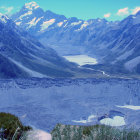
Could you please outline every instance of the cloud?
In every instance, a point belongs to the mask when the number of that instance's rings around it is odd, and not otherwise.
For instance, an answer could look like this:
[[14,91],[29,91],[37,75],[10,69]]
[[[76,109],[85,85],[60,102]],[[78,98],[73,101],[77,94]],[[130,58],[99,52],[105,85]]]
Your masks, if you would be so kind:
[[[140,10],[140,6],[138,6],[133,9],[128,8],[128,7],[121,9],[119,9],[116,15],[119,16],[124,16],[133,15],[137,14]],[[106,14],[103,16],[107,18],[109,16],[110,15],[108,14],[110,13]]]
[[140,7],[136,7],[135,9],[132,9],[132,13],[133,15],[138,14],[136,13],[140,11]]
[[1,6],[0,9],[4,10],[5,14],[10,14],[11,12],[14,8],[15,7],[10,6],[12,7],[9,7]]
[[122,16],[129,15],[129,8],[127,6],[126,8],[120,9],[118,10],[117,14],[118,16]]
[[109,18],[111,15],[111,13],[108,13],[104,15],[105,18]]

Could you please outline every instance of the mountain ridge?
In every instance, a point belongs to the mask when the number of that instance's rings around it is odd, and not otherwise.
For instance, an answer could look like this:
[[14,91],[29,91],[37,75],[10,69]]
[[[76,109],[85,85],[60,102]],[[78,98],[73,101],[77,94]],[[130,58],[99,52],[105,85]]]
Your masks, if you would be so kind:
[[[18,71],[19,72],[13,74],[15,78],[19,76],[20,77],[24,77],[24,75],[31,77],[66,77],[73,76],[73,74],[72,69],[76,69],[76,65],[71,63],[67,61],[63,58],[57,55],[57,53],[51,48],[47,46],[44,47],[43,45],[38,42],[35,38],[31,36],[26,32],[14,24],[15,23],[8,18],[7,18],[6,22],[2,22],[4,21],[0,19],[0,54],[2,62],[3,62],[0,68],[0,69],[3,74],[3,70],[4,68],[6,73],[6,69],[10,67],[6,65],[12,65],[13,70],[12,69],[10,70],[9,68],[9,73],[10,75],[10,71]],[[7,74],[3,76],[7,77]],[[4,14],[2,18],[3,20],[4,16]],[[15,70],[14,69],[13,65],[14,67],[15,65]]]

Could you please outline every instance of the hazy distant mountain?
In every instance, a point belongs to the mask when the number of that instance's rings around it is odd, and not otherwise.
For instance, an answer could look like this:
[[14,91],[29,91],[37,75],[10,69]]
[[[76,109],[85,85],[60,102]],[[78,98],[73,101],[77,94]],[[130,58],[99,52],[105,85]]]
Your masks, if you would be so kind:
[[0,77],[9,77],[31,77],[69,77],[73,76],[72,71],[73,70],[70,70],[75,68],[75,66],[64,59],[58,56],[56,52],[52,49],[47,46],[43,46],[26,32],[18,28],[7,16],[0,14],[0,64],[1,62],[0,69]]

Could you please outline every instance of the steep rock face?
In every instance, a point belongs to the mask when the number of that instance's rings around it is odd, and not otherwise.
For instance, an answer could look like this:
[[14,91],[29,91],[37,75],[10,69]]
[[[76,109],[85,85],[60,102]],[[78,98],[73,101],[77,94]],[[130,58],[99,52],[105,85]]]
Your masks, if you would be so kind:
[[[39,43],[36,39],[30,36],[27,32],[23,31],[18,27],[7,17],[1,14],[0,23],[0,53],[1,59],[6,62],[0,66],[5,69],[9,68],[11,64],[13,69],[15,65],[15,70],[12,70],[13,72],[15,71],[16,75],[15,77],[20,75],[20,77],[27,75],[31,77],[49,77],[47,76],[56,77],[68,77],[73,75],[71,69],[75,68],[75,65],[72,64],[68,62],[64,59],[58,56],[56,52],[53,49],[46,46],[45,47]],[[24,74],[19,74],[24,71]],[[7,77],[7,75],[4,76]]]

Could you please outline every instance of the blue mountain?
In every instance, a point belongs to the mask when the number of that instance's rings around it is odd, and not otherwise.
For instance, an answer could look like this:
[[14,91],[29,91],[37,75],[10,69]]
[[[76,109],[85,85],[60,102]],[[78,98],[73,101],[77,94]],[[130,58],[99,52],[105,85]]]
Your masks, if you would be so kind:
[[21,29],[10,19],[7,16],[0,14],[0,64],[1,62],[0,69],[0,77],[10,78],[23,77],[71,77],[74,75],[73,68],[74,70],[77,66],[71,63],[70,63],[63,58],[57,55],[57,53],[51,48],[47,46],[44,47],[41,43],[40,43],[33,37],[26,32]]
[[[135,15],[131,15],[121,21],[116,21],[114,22],[103,19],[92,19],[85,21],[74,17],[70,18],[66,18],[65,16],[56,14],[50,11],[45,12],[41,9],[37,3],[33,2],[24,5],[22,9],[11,17],[17,25],[25,30],[36,38],[44,45],[50,45],[54,49],[61,55],[80,54],[85,54],[99,58],[99,66],[95,67],[106,69],[108,67],[114,67],[114,70],[117,74],[118,72],[133,73],[140,73],[139,66],[140,68],[140,51],[139,47],[140,37],[140,11]],[[108,71],[112,72],[111,69]]]

